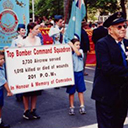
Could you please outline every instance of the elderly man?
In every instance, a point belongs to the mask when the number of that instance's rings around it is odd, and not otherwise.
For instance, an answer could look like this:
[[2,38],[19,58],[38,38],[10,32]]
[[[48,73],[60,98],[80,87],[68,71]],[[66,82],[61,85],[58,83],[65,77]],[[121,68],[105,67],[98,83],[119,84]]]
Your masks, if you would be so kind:
[[123,128],[123,126],[125,119],[127,115],[128,105],[128,65],[126,59],[126,53],[128,45],[128,40],[124,39],[126,33],[126,29],[127,27],[125,21],[126,21],[123,17],[123,13],[119,12],[118,12],[108,17],[108,19],[104,22],[103,26],[108,28],[108,35],[99,40],[98,41],[96,47],[96,56],[97,62],[95,74],[94,83],[92,94],[92,99],[96,100],[96,111],[98,124],[98,128]]

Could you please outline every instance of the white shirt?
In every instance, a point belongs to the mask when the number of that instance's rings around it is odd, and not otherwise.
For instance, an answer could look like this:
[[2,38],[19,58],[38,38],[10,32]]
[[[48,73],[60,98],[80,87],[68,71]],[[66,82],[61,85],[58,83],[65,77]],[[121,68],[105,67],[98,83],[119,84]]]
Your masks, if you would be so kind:
[[[121,43],[121,47],[123,50],[125,54],[126,52],[125,47],[122,39]],[[119,41],[116,40],[117,45]]]
[[84,56],[83,51],[81,48],[79,51],[81,54],[81,56],[77,56],[75,52],[73,54],[73,66],[74,72],[78,72],[83,71],[83,66],[84,68],[83,64],[84,64],[83,60]]
[[1,68],[0,66],[0,90],[1,88],[6,82],[5,75],[5,70],[3,65]]
[[60,41],[60,31],[62,30],[60,30],[58,25],[55,25],[51,27],[49,32],[49,36],[53,38],[54,44],[60,44],[59,39]]
[[11,45],[11,47],[17,47],[17,44],[23,40],[23,36],[22,38],[19,34],[12,42]]
[[41,45],[41,41],[39,37],[35,36],[35,38],[36,38],[34,43],[30,42],[29,38],[27,37],[20,42],[18,43],[22,46],[40,46]]

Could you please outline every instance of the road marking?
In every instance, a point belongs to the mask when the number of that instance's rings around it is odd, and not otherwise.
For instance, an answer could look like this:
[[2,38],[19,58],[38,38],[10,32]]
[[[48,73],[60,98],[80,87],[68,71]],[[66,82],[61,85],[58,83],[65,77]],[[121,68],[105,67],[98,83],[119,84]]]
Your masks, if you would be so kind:
[[97,128],[97,124],[93,124],[91,125],[80,127],[78,128]]
[[[95,124],[90,125],[86,126],[80,127],[78,128],[97,128],[97,123]],[[125,125],[127,125],[128,123],[128,118],[127,116],[124,124]]]
[[88,83],[93,84],[93,81],[85,80],[84,81]]
[[85,69],[95,70],[95,66],[94,68],[89,67],[85,67]]

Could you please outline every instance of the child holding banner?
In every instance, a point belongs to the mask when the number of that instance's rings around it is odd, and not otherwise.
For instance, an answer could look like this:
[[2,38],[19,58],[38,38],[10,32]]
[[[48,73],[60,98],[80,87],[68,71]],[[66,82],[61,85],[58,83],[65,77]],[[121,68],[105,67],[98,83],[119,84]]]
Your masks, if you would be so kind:
[[[36,110],[36,106],[37,96],[40,95],[41,95],[41,91],[34,91],[32,92],[28,92],[23,94],[23,101],[25,110],[24,111],[23,118],[28,120],[35,119],[40,119],[40,117],[41,116],[37,115]],[[22,41],[18,43],[18,47],[34,46],[38,46],[41,45],[41,41],[39,37],[37,37],[37,34],[40,32],[39,27],[41,26],[33,22],[30,22],[27,26],[28,33],[26,38],[22,40]],[[29,111],[29,99],[31,99],[31,108]]]
[[1,117],[2,115],[2,108],[4,104],[4,96],[3,92],[4,94],[3,90],[3,86],[6,88],[7,92],[7,96],[12,96],[12,94],[9,88],[5,77],[4,62],[5,62],[4,59],[4,52],[2,51],[0,51],[0,128],[10,128],[10,126],[6,124],[4,124]]
[[77,39],[72,39],[71,42],[68,43],[71,47],[73,51],[73,63],[74,73],[75,81],[75,85],[68,86],[67,89],[67,93],[69,93],[69,102],[70,104],[69,115],[73,115],[75,114],[74,109],[75,108],[74,105],[74,95],[76,90],[77,90],[80,103],[80,108],[79,110],[80,114],[85,114],[86,112],[85,113],[84,101],[84,97],[83,93],[86,89],[84,80],[83,69],[83,56],[84,58],[83,52],[80,48],[80,41]]

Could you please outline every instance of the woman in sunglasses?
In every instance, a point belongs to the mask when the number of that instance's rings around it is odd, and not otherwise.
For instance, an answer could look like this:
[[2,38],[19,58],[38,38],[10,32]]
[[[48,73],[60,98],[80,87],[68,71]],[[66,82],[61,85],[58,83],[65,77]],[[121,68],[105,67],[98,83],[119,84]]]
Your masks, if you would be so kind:
[[92,97],[96,102],[96,111],[98,124],[98,128],[123,128],[123,126],[125,119],[127,115],[128,103],[128,66],[126,58],[126,53],[128,45],[128,40],[124,39],[124,38],[126,34],[126,27],[127,29],[126,21],[123,17],[123,13],[119,12],[118,12],[108,17],[108,19],[104,22],[103,26],[108,28],[108,35],[99,40],[98,41],[96,47],[96,54],[97,64],[95,73],[94,84],[92,93]]

